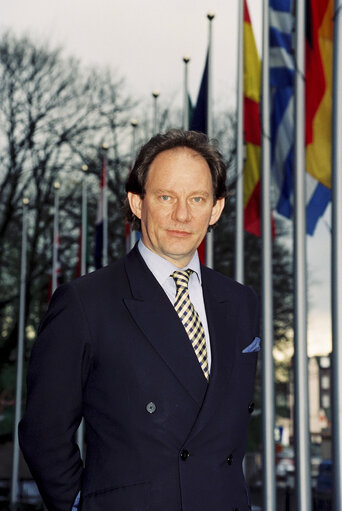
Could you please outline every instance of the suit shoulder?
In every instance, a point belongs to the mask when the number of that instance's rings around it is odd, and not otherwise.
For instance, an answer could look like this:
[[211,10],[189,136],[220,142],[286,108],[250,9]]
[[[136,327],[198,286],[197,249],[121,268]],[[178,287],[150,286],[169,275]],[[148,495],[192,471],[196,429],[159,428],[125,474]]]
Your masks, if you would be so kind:
[[57,288],[53,295],[49,306],[49,310],[61,305],[70,307],[72,303],[76,303],[84,310],[94,306],[97,309],[103,304],[118,297],[129,293],[128,281],[124,265],[124,257],[116,262],[112,263],[105,267],[78,278],[62,285]]
[[219,272],[203,266],[201,268],[203,277],[210,285],[214,287],[216,293],[224,296],[228,293],[233,293],[237,296],[241,296],[244,300],[248,300],[252,303],[257,304],[258,300],[257,294],[255,292],[251,287],[240,283],[229,277]]
[[114,282],[117,284],[122,281],[125,275],[124,266],[124,258],[120,258],[120,259],[116,261],[103,268],[94,271],[85,275],[74,280],[69,283],[76,291],[83,293],[84,291],[96,289],[100,288],[104,290],[109,286],[111,287]]

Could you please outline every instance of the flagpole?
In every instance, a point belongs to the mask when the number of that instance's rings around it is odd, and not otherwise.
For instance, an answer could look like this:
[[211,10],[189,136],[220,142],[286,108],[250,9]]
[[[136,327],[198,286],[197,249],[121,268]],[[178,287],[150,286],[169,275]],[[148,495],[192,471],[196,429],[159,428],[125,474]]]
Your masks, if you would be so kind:
[[[213,123],[212,100],[212,22],[215,16],[212,12],[208,12],[207,17],[209,22],[208,33],[208,90],[207,113],[207,134],[208,138],[213,138]],[[210,268],[214,268],[214,249],[213,251],[214,240],[213,231],[207,232],[206,239],[205,247],[206,255],[206,265]]]
[[244,185],[243,178],[243,162],[244,158],[243,133],[243,120],[244,116],[243,93],[243,77],[244,47],[243,30],[244,8],[244,1],[241,0],[238,4],[238,54],[237,77],[237,153],[236,176],[236,199],[235,240],[235,280],[241,283],[244,283],[244,222],[243,189]]
[[307,346],[307,305],[306,254],[306,237],[305,162],[305,86],[304,82],[305,76],[305,23],[306,17],[305,2],[296,2],[296,45],[295,56],[296,60],[295,87],[295,101],[294,120],[295,130],[294,153],[294,276],[295,280],[294,299],[294,356],[295,420],[294,426],[295,438],[296,468],[296,489],[297,509],[301,511],[311,511],[310,445],[308,383]]
[[342,378],[342,273],[341,269],[342,253],[342,175],[341,171],[342,165],[342,150],[341,146],[342,128],[342,109],[341,92],[342,82],[341,77],[342,55],[341,49],[342,43],[342,18],[341,14],[342,8],[342,0],[335,0],[334,7],[334,30],[333,95],[333,122],[332,167],[332,267],[331,272],[332,276],[332,335],[333,341],[332,364],[332,375],[333,379],[332,392],[332,420],[333,446],[332,450],[333,456],[333,509],[342,510]]
[[108,262],[108,205],[107,182],[108,182],[107,177],[107,156],[108,146],[105,142],[102,144],[103,154],[103,166],[102,170],[103,188],[102,208],[103,208],[102,212],[103,224],[103,235],[102,258],[102,267],[107,266]]
[[189,130],[189,107],[188,86],[188,64],[190,60],[190,57],[186,56],[183,57],[184,67],[184,81],[183,102],[183,128],[185,131]]
[[273,306],[272,283],[272,235],[271,212],[271,147],[270,118],[269,39],[269,10],[268,1],[264,0],[263,5],[263,30],[262,53],[262,88],[261,115],[262,137],[261,160],[261,204],[262,258],[262,336],[263,340],[262,361],[262,395],[263,411],[262,415],[263,429],[263,509],[268,510],[276,510],[275,446],[274,441],[275,413],[274,376],[273,347]]
[[157,134],[159,130],[158,129],[158,98],[160,93],[156,90],[152,92],[153,100],[153,135]]
[[13,458],[12,469],[11,492],[11,507],[14,508],[17,502],[18,496],[19,456],[19,450],[18,427],[21,417],[22,384],[23,378],[24,348],[25,309],[26,291],[26,277],[27,271],[26,267],[27,247],[27,207],[30,201],[23,197],[22,226],[21,268],[20,285],[19,323],[18,328],[17,368],[16,383],[15,418],[14,423],[14,435]]
[[53,250],[52,273],[52,295],[56,289],[58,285],[58,257],[59,235],[59,194],[60,184],[57,180],[54,183],[54,218],[53,241]]
[[132,139],[131,154],[131,158],[132,166],[134,165],[136,148],[136,129],[138,126],[138,122],[136,119],[132,119],[131,121],[132,133]]
[[87,262],[87,177],[88,165],[82,165],[83,178],[82,183],[82,234],[81,243],[82,241],[81,248],[81,275],[85,275],[87,272],[86,264]]
[[[132,167],[133,167],[136,156],[136,129],[138,125],[138,123],[136,119],[132,119],[131,121],[132,133],[132,140],[131,157]],[[131,250],[134,246],[136,242],[137,238],[136,231],[132,229],[132,225],[130,225],[129,228],[129,249]]]
[[[88,166],[84,164],[82,167],[83,176],[82,185],[82,214],[81,249],[81,277],[87,273],[87,213],[87,176]],[[77,443],[79,447],[81,458],[83,458],[84,452],[84,419],[82,418],[81,422],[77,431]]]

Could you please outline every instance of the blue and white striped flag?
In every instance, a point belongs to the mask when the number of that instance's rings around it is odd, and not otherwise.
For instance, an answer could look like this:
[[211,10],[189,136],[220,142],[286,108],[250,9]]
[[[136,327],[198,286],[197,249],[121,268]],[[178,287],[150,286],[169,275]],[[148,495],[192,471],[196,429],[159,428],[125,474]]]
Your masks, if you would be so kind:
[[[294,26],[293,7],[293,0],[270,0],[270,79],[272,112],[271,117],[271,138],[272,142],[271,157],[272,172],[276,197],[275,207],[278,213],[288,218],[292,218],[293,204],[293,161],[294,139],[294,64],[292,38]],[[318,219],[323,215],[331,196],[331,191],[306,172],[306,206],[307,234],[313,235]]]

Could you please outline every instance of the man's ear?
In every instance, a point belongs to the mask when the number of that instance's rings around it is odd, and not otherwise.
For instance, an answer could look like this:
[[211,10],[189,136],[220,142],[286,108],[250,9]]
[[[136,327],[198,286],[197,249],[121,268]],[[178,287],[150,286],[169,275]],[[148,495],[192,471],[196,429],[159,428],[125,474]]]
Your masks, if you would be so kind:
[[210,218],[209,225],[214,225],[219,219],[223,210],[225,203],[225,198],[221,198],[219,199],[218,199],[212,209],[211,217]]
[[132,212],[137,218],[141,219],[141,215],[142,199],[140,195],[132,193],[133,192],[128,192],[127,194],[127,198]]

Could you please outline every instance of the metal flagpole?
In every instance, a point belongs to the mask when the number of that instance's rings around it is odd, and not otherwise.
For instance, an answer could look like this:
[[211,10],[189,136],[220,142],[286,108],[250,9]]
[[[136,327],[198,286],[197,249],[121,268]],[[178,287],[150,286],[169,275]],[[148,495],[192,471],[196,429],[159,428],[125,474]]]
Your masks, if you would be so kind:
[[295,438],[296,468],[296,489],[297,509],[301,511],[311,511],[311,505],[310,452],[309,410],[308,387],[307,345],[307,290],[306,267],[306,245],[305,154],[305,43],[305,2],[297,1],[295,17],[296,21],[296,45],[295,56],[296,60],[295,87],[295,110],[294,117],[295,130],[294,153],[294,274],[295,281],[294,300],[294,341],[295,347],[294,352],[295,422],[294,426]]
[[87,265],[87,183],[86,178],[88,169],[88,165],[82,165],[83,176],[82,185],[82,228],[81,251],[81,275],[85,275],[87,272],[86,263]]
[[[212,103],[212,21],[215,16],[213,13],[209,12],[207,16],[209,21],[208,42],[208,89],[207,112],[207,134],[208,138],[212,138],[213,134],[213,126]],[[210,268],[214,268],[214,252],[213,248],[214,244],[214,240],[213,231],[207,232],[205,245],[206,253],[206,265]]]
[[16,391],[15,412],[14,429],[14,435],[13,460],[12,469],[11,492],[11,507],[14,509],[16,505],[18,497],[19,454],[18,426],[21,416],[22,384],[23,376],[24,348],[25,309],[26,289],[26,267],[27,245],[27,206],[29,202],[27,198],[23,198],[22,228],[21,266],[20,287],[20,297],[19,314],[18,337],[17,362]]
[[154,135],[158,133],[158,106],[157,101],[160,93],[156,90],[152,92],[153,100],[153,131],[152,135]]
[[271,146],[270,123],[270,98],[269,75],[269,11],[268,0],[263,1],[263,30],[262,53],[262,88],[261,115],[262,137],[261,164],[261,210],[262,232],[262,336],[263,340],[262,361],[262,394],[263,412],[262,417],[263,421],[263,510],[276,510],[275,448],[274,439],[275,415],[273,345],[273,306],[272,283],[272,235],[271,212]]
[[132,142],[131,153],[131,157],[132,167],[133,165],[135,160],[136,154],[135,156],[136,148],[136,129],[138,125],[138,121],[136,119],[132,119],[131,121],[132,133]]
[[[87,272],[87,184],[86,179],[87,175],[88,167],[87,165],[82,165],[83,178],[82,183],[82,223],[81,246],[81,276],[85,275]],[[84,456],[84,420],[82,417],[82,420],[77,431],[77,443],[79,447],[81,458],[85,457]]]
[[[138,123],[136,119],[132,119],[131,121],[132,131],[132,140],[131,159],[131,163],[132,167],[133,167],[136,156],[136,129],[138,125]],[[131,224],[130,226],[129,235],[129,246],[130,250],[133,248],[137,240],[137,233],[134,229],[133,231]]]
[[103,155],[103,167],[102,171],[103,175],[102,174],[103,184],[102,210],[103,226],[103,236],[102,259],[102,267],[106,266],[108,263],[108,205],[107,182],[108,182],[107,175],[107,157],[106,152],[107,154],[108,147],[107,143],[102,143]]
[[190,57],[186,56],[183,57],[184,67],[184,81],[183,102],[183,128],[185,131],[189,130],[189,107],[188,86],[188,64],[190,60]]
[[55,196],[54,194],[54,218],[53,241],[53,250],[52,273],[52,295],[56,289],[58,285],[58,266],[59,262],[58,259],[59,237],[59,194],[60,184],[57,180],[54,183]]
[[235,234],[235,280],[243,284],[244,280],[244,219],[243,196],[243,189],[244,185],[243,178],[244,147],[243,142],[243,78],[244,46],[243,29],[244,7],[244,1],[242,0],[238,3],[238,54],[237,77],[237,151],[236,174],[236,207]]
[[335,0],[334,7],[334,46],[333,81],[333,111],[332,194],[332,267],[331,271],[332,277],[332,335],[333,339],[332,370],[333,383],[332,388],[332,410],[333,416],[332,421],[333,445],[332,449],[333,457],[333,509],[342,511],[342,399],[342,270],[341,266],[342,256],[342,151],[341,143],[342,131],[342,102],[341,93],[342,81],[341,77],[342,55],[341,49],[342,25],[342,0]]

